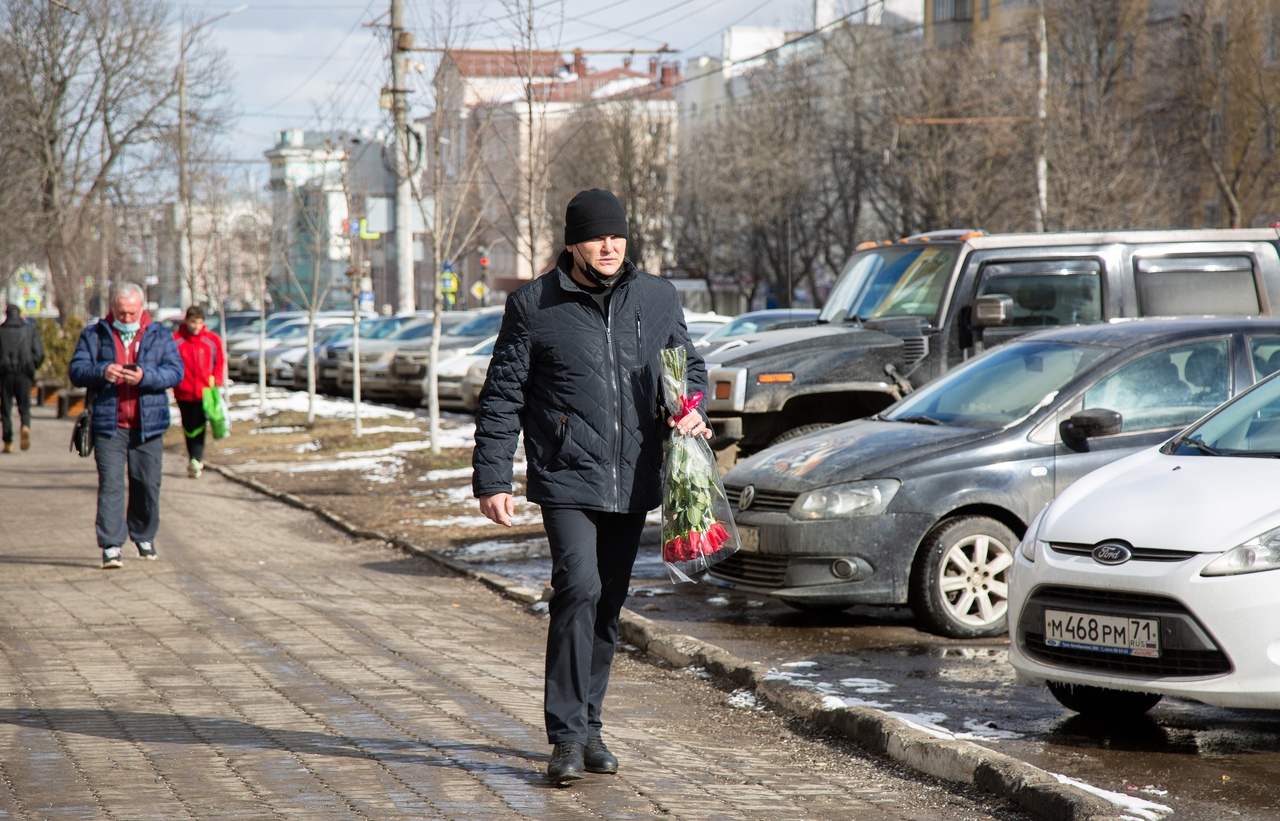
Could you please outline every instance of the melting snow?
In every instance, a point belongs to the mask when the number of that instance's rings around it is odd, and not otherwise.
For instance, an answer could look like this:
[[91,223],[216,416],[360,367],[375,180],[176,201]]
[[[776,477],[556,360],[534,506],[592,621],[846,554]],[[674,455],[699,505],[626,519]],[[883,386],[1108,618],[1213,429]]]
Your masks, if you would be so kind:
[[1134,796],[1105,790],[1067,776],[1055,773],[1050,773],[1062,783],[1072,785],[1098,796],[1133,814],[1137,818],[1143,821],[1157,821],[1164,815],[1173,812],[1171,807],[1153,802]]

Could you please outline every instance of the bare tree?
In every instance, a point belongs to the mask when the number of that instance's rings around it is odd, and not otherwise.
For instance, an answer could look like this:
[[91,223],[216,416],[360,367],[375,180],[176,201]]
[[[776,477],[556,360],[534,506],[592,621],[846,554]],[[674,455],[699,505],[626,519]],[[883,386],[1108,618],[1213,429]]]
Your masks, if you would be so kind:
[[1277,129],[1280,107],[1280,9],[1265,0],[1218,0],[1187,5],[1177,20],[1179,27],[1174,47],[1164,50],[1153,64],[1153,75],[1174,82],[1163,90],[1166,99],[1179,106],[1178,131],[1185,139],[1180,157],[1187,163],[1187,171],[1205,181],[1190,180],[1189,191],[1215,191],[1223,206],[1216,220],[1211,212],[1201,219],[1232,227],[1248,226],[1259,219],[1271,221],[1278,212],[1273,202],[1280,179],[1280,158]]
[[673,99],[652,91],[643,94],[585,104],[567,118],[563,128],[558,129],[549,182],[550,201],[564,203],[583,188],[604,187],[614,192],[625,205],[628,217],[628,256],[639,264],[646,264],[655,271],[666,261],[664,251],[669,246],[674,190],[677,107]]
[[[167,134],[176,89],[166,3],[156,0],[88,0],[76,4],[76,13],[57,5],[7,0],[0,8],[0,50],[6,51],[10,87],[4,140],[23,144],[19,152],[33,161],[32,198],[36,233],[62,314],[84,312],[81,274],[87,267],[88,233],[95,207],[102,207],[100,194],[110,178],[137,175],[151,158],[145,153]],[[191,52],[189,81],[193,87],[211,89],[218,83],[218,55],[198,47]]]

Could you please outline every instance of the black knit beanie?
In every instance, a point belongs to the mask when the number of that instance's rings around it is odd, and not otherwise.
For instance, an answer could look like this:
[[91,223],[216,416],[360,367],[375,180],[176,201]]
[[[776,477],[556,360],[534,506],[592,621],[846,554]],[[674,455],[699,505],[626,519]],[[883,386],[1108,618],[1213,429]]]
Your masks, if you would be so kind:
[[629,237],[625,207],[615,195],[607,190],[596,188],[582,191],[573,197],[566,210],[564,240],[566,245],[573,245],[583,241],[605,236]]

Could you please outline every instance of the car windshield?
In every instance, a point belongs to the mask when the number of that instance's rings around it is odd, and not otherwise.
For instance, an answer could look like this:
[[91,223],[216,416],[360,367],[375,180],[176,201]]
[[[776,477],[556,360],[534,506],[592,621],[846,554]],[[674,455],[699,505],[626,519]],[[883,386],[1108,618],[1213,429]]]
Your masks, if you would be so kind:
[[1164,452],[1182,455],[1240,456],[1249,457],[1280,457],[1280,377],[1273,376],[1220,408],[1198,425],[1188,430],[1170,442]]
[[1035,410],[1053,400],[1062,389],[1108,352],[1107,348],[1046,342],[1021,342],[1004,345],[958,367],[909,395],[882,415],[884,419],[987,429],[1003,428],[1021,420]]
[[918,246],[878,246],[855,254],[846,265],[831,293],[818,321],[834,322],[908,316],[935,319],[956,255],[956,245]]
[[290,322],[279,326],[267,332],[266,337],[270,339],[282,339],[297,336],[305,336],[307,323],[305,322]]
[[451,336],[476,336],[485,337],[496,334],[501,324],[503,314],[496,312],[479,316],[450,329],[447,333]]
[[425,338],[431,336],[434,327],[429,319],[418,324],[412,324],[403,327],[388,338],[398,340],[408,340]]

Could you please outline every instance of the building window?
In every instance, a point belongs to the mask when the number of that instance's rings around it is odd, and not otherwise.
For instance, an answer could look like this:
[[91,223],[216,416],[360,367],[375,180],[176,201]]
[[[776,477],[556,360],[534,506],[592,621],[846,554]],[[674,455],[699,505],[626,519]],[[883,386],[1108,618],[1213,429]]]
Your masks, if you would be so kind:
[[1265,37],[1264,56],[1267,65],[1275,65],[1280,62],[1280,14],[1273,13],[1268,16]]
[[968,21],[973,20],[972,11],[972,0],[934,0],[933,22]]
[[990,16],[990,0],[981,0],[981,20],[988,20]]

